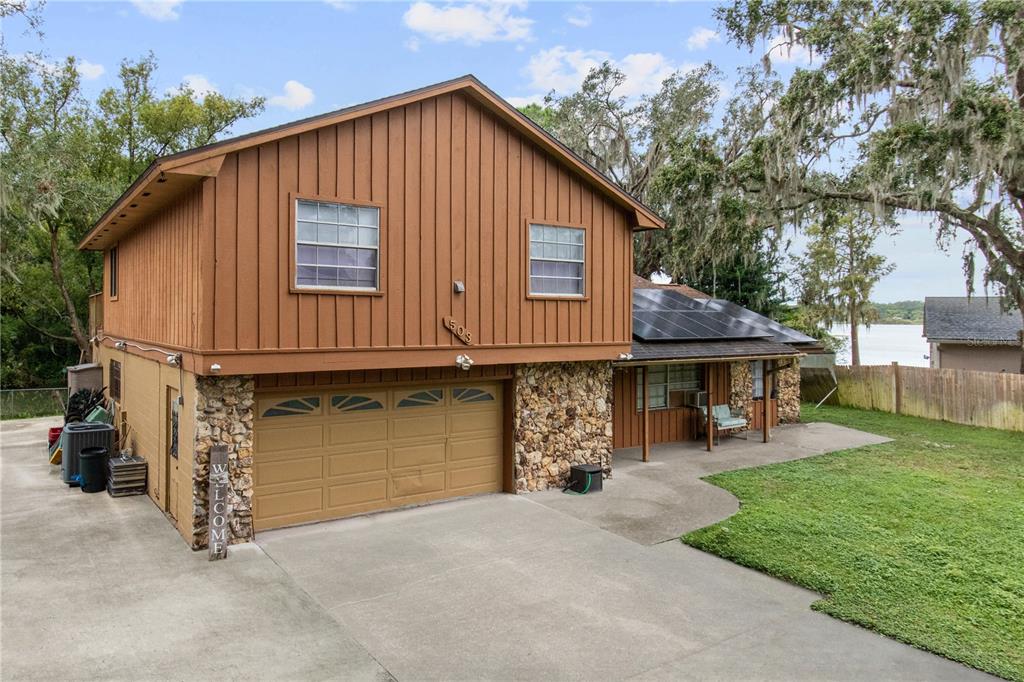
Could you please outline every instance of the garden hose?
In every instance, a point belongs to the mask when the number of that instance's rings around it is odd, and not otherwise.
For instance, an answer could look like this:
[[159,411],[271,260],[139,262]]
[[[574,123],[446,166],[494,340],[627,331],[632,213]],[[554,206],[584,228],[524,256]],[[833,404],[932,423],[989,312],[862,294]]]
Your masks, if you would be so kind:
[[585,495],[589,490],[591,486],[593,474],[587,472],[587,479],[586,484],[582,492],[578,492],[570,489],[573,482],[570,480],[563,489],[563,493],[578,495]]

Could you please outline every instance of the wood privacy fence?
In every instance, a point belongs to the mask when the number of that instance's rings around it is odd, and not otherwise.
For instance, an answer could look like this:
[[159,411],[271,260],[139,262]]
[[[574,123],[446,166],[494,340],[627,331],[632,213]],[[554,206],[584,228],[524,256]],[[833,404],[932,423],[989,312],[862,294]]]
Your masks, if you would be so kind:
[[841,405],[866,409],[872,409],[963,424],[1019,431],[1024,431],[1024,375],[952,369],[939,369],[901,366],[894,364],[881,366],[835,367],[838,398]]

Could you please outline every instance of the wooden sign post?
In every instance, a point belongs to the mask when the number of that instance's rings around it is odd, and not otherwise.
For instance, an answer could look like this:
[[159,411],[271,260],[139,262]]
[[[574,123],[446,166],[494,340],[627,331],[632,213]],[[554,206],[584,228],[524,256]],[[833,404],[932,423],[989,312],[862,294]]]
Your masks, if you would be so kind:
[[228,488],[229,484],[228,465],[228,445],[219,444],[213,446],[210,453],[208,506],[209,516],[208,526],[209,532],[209,561],[227,558],[228,541],[227,535],[228,529]]

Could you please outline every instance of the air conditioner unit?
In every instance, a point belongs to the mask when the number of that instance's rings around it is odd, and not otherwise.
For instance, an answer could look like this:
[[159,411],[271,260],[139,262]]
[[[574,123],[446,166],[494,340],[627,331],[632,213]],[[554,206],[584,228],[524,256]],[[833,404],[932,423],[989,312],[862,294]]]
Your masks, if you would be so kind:
[[62,436],[62,446],[61,475],[62,481],[69,485],[79,485],[79,455],[82,449],[88,447],[105,447],[109,453],[113,450],[114,430],[113,425],[102,423],[80,422],[73,422],[65,425]]
[[685,391],[684,403],[687,407],[698,408],[707,406],[707,392],[702,390],[692,389]]

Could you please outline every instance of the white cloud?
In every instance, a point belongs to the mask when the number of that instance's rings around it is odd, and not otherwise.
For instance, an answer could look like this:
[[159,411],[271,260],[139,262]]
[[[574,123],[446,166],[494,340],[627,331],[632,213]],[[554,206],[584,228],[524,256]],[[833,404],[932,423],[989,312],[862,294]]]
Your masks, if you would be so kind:
[[597,50],[569,50],[562,46],[539,51],[531,58],[526,68],[532,88],[545,92],[552,91],[562,94],[571,92],[577,89],[591,69],[599,66],[603,61],[608,61],[625,75],[625,81],[618,90],[618,94],[628,97],[634,97],[655,92],[659,89],[663,81],[678,70],[691,70],[695,66],[687,63],[677,64],[660,53],[633,53],[616,60],[609,53]]
[[279,106],[291,110],[295,110],[303,108],[307,106],[313,102],[315,98],[314,93],[310,88],[295,80],[289,80],[284,85],[283,94],[274,96],[269,98],[268,103],[273,106]]
[[566,13],[566,21],[572,25],[581,28],[587,27],[592,23],[591,9],[588,5],[576,4],[570,13]]
[[87,60],[82,59],[77,61],[76,66],[78,72],[83,79],[88,80],[94,80],[105,74],[105,67],[101,64],[92,63]]
[[179,19],[179,7],[185,0],[130,0],[136,9],[145,16],[158,21],[172,21]]
[[698,26],[691,33],[686,42],[687,49],[691,51],[706,49],[712,42],[721,42],[721,37],[717,32],[709,28]]
[[520,97],[516,96],[504,98],[513,106],[519,108],[532,104],[542,104],[544,99],[544,94],[534,94]]
[[355,8],[355,3],[347,0],[324,0],[325,3],[335,9],[341,11],[353,11]]
[[191,90],[193,97],[196,101],[202,101],[208,94],[220,92],[218,87],[213,83],[203,74],[187,74],[182,79],[182,87],[171,88],[167,91],[171,93],[181,92],[184,86]]
[[411,5],[403,16],[403,21],[408,28],[436,42],[458,41],[471,45],[477,45],[484,42],[529,40],[533,20],[513,12],[525,8],[526,2],[519,0],[478,0],[463,4],[448,3],[442,6],[419,0]]
[[785,34],[780,32],[768,39],[768,46],[766,53],[773,62],[812,65],[819,64],[820,60],[803,45],[799,44],[798,40],[787,38]]
[[412,52],[417,52],[420,50],[421,44],[419,39],[415,37],[411,37],[403,43],[404,47],[408,50]]

